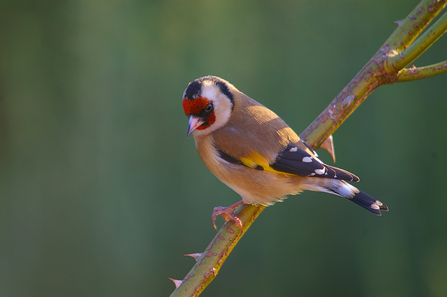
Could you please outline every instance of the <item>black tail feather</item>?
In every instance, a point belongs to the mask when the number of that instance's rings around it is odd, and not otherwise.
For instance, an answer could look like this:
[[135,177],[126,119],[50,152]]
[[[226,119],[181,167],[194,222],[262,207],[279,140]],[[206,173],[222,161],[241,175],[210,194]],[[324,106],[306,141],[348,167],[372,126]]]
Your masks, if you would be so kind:
[[381,215],[381,211],[388,211],[388,207],[382,203],[378,200],[369,195],[364,192],[359,190],[359,192],[355,194],[352,198],[346,198],[348,199],[371,212],[379,216]]

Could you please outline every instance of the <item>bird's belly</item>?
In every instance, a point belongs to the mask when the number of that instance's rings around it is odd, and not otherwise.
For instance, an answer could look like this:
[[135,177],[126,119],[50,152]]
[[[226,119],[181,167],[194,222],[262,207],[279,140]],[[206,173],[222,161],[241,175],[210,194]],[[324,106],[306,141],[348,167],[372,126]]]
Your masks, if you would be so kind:
[[243,165],[230,163],[220,158],[219,154],[215,148],[211,137],[205,138],[195,138],[197,150],[203,162],[214,175],[221,181],[240,195],[243,201],[248,204],[256,204],[269,205],[282,200],[289,194],[296,194],[302,191],[303,181],[305,178],[293,175],[254,169]]
[[254,169],[241,165],[236,165],[228,163],[222,166],[218,166],[219,169],[212,173],[217,177],[225,184],[241,196],[244,202],[248,204],[256,204],[269,205],[286,198],[287,195],[292,194],[296,194],[302,191],[300,177]]

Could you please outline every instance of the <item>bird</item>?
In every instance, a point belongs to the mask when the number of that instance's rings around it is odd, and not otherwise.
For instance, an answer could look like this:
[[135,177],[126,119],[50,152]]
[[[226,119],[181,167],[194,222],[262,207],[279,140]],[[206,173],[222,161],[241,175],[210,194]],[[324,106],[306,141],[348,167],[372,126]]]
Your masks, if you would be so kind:
[[245,204],[262,205],[268,206],[283,200],[289,195],[298,194],[304,190],[323,192],[346,198],[380,217],[382,211],[388,211],[388,207],[378,200],[353,186],[349,182],[358,182],[359,178],[348,171],[325,164],[318,157],[317,153],[310,147],[276,114],[265,106],[246,95],[226,80],[215,76],[203,76],[189,83],[184,92],[182,100],[184,112],[188,118],[187,137],[193,135],[197,151],[204,164],[218,179],[241,196],[242,200],[228,207],[217,207],[213,209],[212,222],[215,229],[215,220],[220,215],[226,221],[233,220],[242,230],[242,223],[234,213],[235,208]]

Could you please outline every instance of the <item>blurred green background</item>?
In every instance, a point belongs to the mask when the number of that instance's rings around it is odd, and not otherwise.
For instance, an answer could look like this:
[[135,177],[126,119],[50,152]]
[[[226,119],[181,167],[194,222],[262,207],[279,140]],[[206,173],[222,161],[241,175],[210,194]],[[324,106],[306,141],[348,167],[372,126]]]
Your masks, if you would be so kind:
[[[96,0],[60,1],[0,1],[0,296],[167,296],[175,289],[168,277],[182,279],[195,262],[182,254],[203,251],[215,234],[210,218],[214,206],[231,204],[239,200],[238,196],[215,178],[200,161],[192,138],[186,139],[187,121],[181,106],[182,93],[189,82],[201,76],[212,74],[226,78],[242,91],[274,110],[298,133],[305,129],[359,70],[395,29],[394,21],[404,18],[418,2],[405,0],[385,1],[100,1]],[[307,192],[265,210],[234,250],[217,277],[201,296],[447,296],[447,200],[445,196],[447,133],[447,74],[430,79],[381,87],[334,134],[338,166],[361,176],[360,188],[388,205],[391,211],[378,218],[350,202],[331,195]],[[414,64],[422,66],[446,59],[447,38],[443,37]],[[329,153],[320,150],[321,158],[332,165]]]

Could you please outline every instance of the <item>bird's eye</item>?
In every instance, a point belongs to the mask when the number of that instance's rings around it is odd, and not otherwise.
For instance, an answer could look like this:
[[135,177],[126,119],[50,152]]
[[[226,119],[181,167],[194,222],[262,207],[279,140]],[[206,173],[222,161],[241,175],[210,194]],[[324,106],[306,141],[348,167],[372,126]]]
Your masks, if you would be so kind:
[[205,107],[205,111],[208,112],[212,112],[213,110],[213,105],[214,104],[210,103]]

